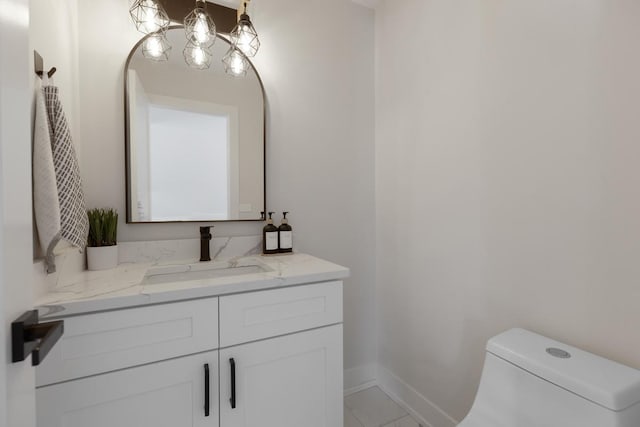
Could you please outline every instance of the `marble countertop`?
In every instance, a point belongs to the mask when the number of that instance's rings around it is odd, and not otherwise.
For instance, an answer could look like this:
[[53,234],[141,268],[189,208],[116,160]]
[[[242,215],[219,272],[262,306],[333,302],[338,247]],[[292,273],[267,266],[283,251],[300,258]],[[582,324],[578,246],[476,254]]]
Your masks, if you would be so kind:
[[162,283],[147,283],[145,277],[148,270],[155,267],[177,266],[191,264],[201,266],[205,264],[193,259],[180,261],[160,262],[125,263],[112,270],[82,272],[73,282],[55,286],[37,300],[36,304],[41,319],[48,319],[85,313],[214,296],[340,279],[349,277],[349,269],[309,255],[296,253],[271,256],[245,256],[212,261],[216,266],[231,267],[246,265],[261,265],[266,271],[231,276]]

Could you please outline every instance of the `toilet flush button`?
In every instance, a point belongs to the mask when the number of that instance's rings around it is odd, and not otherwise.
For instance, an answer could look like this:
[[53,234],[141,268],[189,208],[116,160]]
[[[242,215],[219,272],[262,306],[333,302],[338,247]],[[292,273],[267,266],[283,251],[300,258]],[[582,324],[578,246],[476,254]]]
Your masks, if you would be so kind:
[[571,357],[570,353],[564,350],[557,348],[547,348],[546,351],[549,354],[554,357],[565,359],[567,359]]

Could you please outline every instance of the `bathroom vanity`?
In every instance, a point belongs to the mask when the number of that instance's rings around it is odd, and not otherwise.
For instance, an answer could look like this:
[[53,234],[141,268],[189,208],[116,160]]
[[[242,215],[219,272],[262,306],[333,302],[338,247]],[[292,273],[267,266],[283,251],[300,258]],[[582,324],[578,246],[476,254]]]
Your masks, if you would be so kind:
[[37,422],[40,427],[105,427],[110,426],[163,427],[190,426],[333,427],[342,425],[342,279],[349,275],[348,269],[304,254],[270,257],[252,256],[208,263],[133,264],[120,266],[105,279],[95,275],[84,283],[74,283],[72,292],[45,295],[39,310],[42,319],[64,319],[65,335],[37,370]]

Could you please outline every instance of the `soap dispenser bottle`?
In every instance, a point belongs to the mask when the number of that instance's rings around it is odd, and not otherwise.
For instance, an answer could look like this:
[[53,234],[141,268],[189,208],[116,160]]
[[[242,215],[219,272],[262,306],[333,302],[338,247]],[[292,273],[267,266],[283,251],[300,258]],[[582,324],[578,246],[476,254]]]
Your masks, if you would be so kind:
[[283,212],[283,217],[281,225],[278,228],[279,252],[284,253],[288,253],[292,252],[292,227],[288,224],[288,220],[286,216],[289,212]]
[[274,254],[279,252],[278,247],[278,229],[273,223],[272,214],[275,212],[268,212],[269,217],[266,224],[263,229],[263,254]]

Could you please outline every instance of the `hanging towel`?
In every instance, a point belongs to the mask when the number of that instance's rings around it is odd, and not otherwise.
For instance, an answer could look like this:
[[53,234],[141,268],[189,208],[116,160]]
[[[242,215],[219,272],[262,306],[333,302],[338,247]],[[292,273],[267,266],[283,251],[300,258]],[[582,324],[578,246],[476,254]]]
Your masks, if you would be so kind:
[[36,98],[33,157],[33,176],[34,206],[35,217],[40,245],[45,253],[45,259],[48,272],[55,272],[55,259],[53,255],[53,250],[59,241],[61,228],[59,200],[58,195],[49,127],[43,90],[38,90]]
[[[58,96],[58,88],[47,84],[38,95],[36,110],[36,127],[34,135],[34,204],[36,220],[41,246],[46,252],[47,273],[55,273],[55,263],[54,250],[58,242],[63,239],[82,251],[86,245],[89,227],[78,163],[67,121]],[[43,104],[45,115],[41,114]],[[42,128],[46,122],[46,132]],[[55,181],[52,176],[51,169],[53,169]]]

